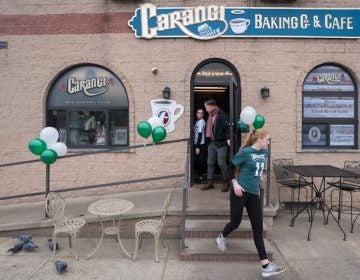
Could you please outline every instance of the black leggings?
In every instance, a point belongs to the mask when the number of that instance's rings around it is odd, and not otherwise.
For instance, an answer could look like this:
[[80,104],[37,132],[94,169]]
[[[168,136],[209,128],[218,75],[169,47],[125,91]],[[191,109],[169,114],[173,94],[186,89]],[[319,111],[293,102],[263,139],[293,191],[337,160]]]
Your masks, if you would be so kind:
[[242,197],[237,197],[234,192],[233,188],[231,188],[230,195],[230,221],[225,227],[223,231],[223,236],[226,237],[234,230],[238,228],[242,219],[243,209],[245,205],[250,220],[253,232],[253,236],[254,240],[260,259],[261,260],[267,259],[267,255],[265,249],[263,237],[263,222],[261,206],[260,197],[256,195],[248,193],[244,193]]

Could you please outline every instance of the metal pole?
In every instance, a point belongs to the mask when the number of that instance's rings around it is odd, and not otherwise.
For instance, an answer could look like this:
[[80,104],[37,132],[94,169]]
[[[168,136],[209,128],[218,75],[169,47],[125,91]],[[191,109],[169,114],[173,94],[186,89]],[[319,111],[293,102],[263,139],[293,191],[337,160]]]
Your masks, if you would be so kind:
[[269,207],[270,201],[270,173],[271,163],[270,165],[271,157],[271,139],[269,140],[268,151],[267,169],[267,173],[266,190],[266,207]]
[[185,244],[185,229],[186,213],[186,209],[188,206],[188,197],[189,177],[189,167],[190,147],[190,140],[188,140],[187,143],[186,161],[185,166],[185,172],[183,190],[183,199],[182,212],[181,231],[181,249],[183,249],[186,247]]
[[[50,165],[48,164],[46,164],[46,183],[45,198],[46,199],[50,191]],[[45,217],[48,218],[48,216],[45,210]]]

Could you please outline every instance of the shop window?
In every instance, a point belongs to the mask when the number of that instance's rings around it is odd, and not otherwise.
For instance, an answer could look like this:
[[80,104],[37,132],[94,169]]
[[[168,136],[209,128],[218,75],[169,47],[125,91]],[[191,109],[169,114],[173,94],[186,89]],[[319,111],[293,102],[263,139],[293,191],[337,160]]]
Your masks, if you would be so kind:
[[343,69],[335,65],[323,65],[310,72],[307,76],[303,85],[302,99],[303,109],[302,136],[302,147],[306,149],[311,148],[338,149],[342,148],[353,149],[357,149],[357,114],[357,98],[355,85],[349,73]]
[[57,79],[52,86],[49,93],[47,103],[47,125],[55,127],[59,130],[60,140],[65,143],[70,147],[75,148],[114,146],[128,146],[129,117],[127,94],[120,80],[110,71],[98,66],[92,65],[83,65],[75,68],[68,71]]

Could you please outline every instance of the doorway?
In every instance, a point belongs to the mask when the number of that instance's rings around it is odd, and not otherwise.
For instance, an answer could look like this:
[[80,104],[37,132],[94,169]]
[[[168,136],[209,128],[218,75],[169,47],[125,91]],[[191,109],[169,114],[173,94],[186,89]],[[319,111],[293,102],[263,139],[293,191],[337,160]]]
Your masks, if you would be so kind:
[[[238,72],[230,63],[225,60],[219,59],[210,59],[204,61],[197,66],[193,72],[191,82],[191,113],[191,124],[194,125],[197,119],[196,114],[197,109],[202,108],[205,112],[205,120],[207,120],[208,115],[204,107],[204,102],[210,98],[214,98],[219,108],[229,115],[230,134],[231,144],[228,152],[227,159],[228,163],[232,157],[236,152],[239,146],[241,133],[236,130],[236,123],[241,106],[240,101],[240,80]],[[195,156],[194,145],[192,145],[191,162],[191,183],[194,184],[195,172]],[[218,181],[222,180],[220,168],[216,165],[214,181]],[[191,139],[194,139],[194,129],[191,129]],[[206,152],[205,161],[205,173],[207,169],[206,158],[207,160],[207,154]]]

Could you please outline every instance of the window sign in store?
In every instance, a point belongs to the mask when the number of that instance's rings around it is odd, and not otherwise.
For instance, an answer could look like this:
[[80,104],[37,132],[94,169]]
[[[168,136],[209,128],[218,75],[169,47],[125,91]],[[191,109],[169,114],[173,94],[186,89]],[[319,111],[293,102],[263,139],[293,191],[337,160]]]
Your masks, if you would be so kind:
[[112,107],[121,107],[128,106],[128,98],[124,87],[120,80],[112,73],[104,68],[92,65],[83,65],[69,70],[56,80],[50,91],[48,101],[48,108],[71,107],[80,107],[84,106],[89,107],[94,107],[98,108],[99,106]]
[[330,145],[333,146],[353,146],[354,144],[354,125],[330,125]]
[[326,144],[326,140],[327,134],[326,125],[314,125],[310,124],[308,125],[303,125],[302,131],[303,145],[304,146],[325,146]]
[[309,74],[306,78],[304,84],[304,88],[303,86],[304,91],[315,91],[338,92],[347,92],[354,91],[354,85],[350,76],[344,70],[340,68],[335,66],[327,65],[328,66],[323,66],[316,69]]
[[307,9],[295,8],[282,8],[228,7],[215,5],[191,7],[158,7],[152,4],[148,3],[141,5],[135,10],[135,14],[127,24],[134,30],[136,38],[144,38],[148,39],[159,38],[189,37],[200,40],[208,40],[220,37],[292,37],[325,38],[360,38],[360,9],[321,9],[311,8]]
[[354,118],[354,97],[312,97],[304,96],[304,118]]

